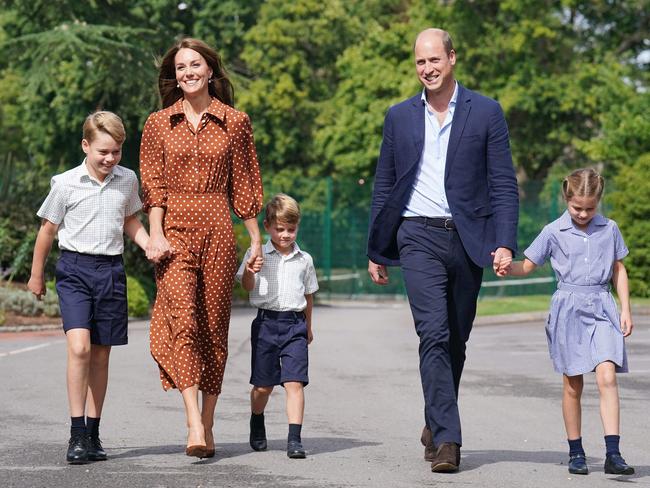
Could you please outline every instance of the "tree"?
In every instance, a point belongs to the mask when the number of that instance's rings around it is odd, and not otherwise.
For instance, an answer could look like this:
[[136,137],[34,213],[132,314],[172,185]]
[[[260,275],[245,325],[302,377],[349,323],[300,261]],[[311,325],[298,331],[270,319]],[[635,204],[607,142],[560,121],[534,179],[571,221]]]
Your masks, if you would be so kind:
[[257,23],[245,36],[246,44],[242,56],[252,76],[252,80],[240,98],[241,106],[251,115],[254,125],[258,151],[266,169],[277,171],[286,168],[299,168],[303,174],[324,164],[316,158],[313,146],[313,133],[317,116],[335,89],[338,81],[335,65],[336,58],[352,41],[359,20],[349,15],[344,2],[337,0],[325,3],[317,0],[298,0],[294,2],[286,2],[282,0],[270,0],[262,6]]

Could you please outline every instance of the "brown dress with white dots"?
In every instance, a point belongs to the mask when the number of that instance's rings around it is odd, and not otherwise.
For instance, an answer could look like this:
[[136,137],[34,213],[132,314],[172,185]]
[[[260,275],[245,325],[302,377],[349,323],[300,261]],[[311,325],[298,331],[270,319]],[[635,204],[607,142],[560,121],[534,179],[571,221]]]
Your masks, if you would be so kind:
[[163,389],[176,388],[181,390],[198,384],[201,391],[215,395],[220,394],[228,349],[228,334],[233,283],[237,265],[236,248],[229,208],[241,219],[253,218],[260,212],[263,202],[263,190],[250,121],[247,115],[213,98],[196,131],[185,117],[181,99],[171,106],[150,115],[143,129],[140,159],[145,211],[155,206],[165,208],[164,227],[165,235],[173,250],[173,256],[156,266],[157,294],[153,309],[150,330],[150,348],[153,358],[158,363]]

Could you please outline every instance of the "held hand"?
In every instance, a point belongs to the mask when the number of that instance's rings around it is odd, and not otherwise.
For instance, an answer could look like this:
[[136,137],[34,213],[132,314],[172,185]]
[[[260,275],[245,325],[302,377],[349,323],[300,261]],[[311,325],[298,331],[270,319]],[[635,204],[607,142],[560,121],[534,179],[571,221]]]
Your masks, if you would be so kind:
[[[495,274],[499,277],[504,277],[509,275],[512,271],[511,266],[513,261],[512,257],[507,257],[501,259],[497,266],[495,270]],[[491,255],[495,257],[495,252],[492,252]]]
[[626,311],[621,311],[621,322],[620,326],[623,333],[624,337],[628,337],[632,333],[633,327],[632,319],[630,313]]
[[500,277],[503,277],[509,274],[513,256],[511,250],[507,248],[500,247],[490,254],[493,256],[493,269],[496,275]]
[[39,301],[43,299],[42,298],[46,293],[46,288],[44,279],[41,277],[31,277],[27,285],[28,289],[32,292]]
[[246,269],[252,272],[253,273],[257,273],[262,269],[263,263],[263,259],[260,257],[256,257],[252,256],[247,260],[246,265]]
[[150,236],[145,249],[147,258],[155,263],[157,263],[169,257],[173,252],[171,247],[165,236],[161,234],[154,234]]
[[250,250],[251,251],[249,259],[246,262],[246,269],[252,273],[256,273],[260,271],[263,265],[264,261],[263,255],[262,248],[261,244],[253,244],[252,242]]
[[368,271],[372,280],[375,284],[384,285],[388,284],[388,272],[386,266],[375,263],[369,260]]

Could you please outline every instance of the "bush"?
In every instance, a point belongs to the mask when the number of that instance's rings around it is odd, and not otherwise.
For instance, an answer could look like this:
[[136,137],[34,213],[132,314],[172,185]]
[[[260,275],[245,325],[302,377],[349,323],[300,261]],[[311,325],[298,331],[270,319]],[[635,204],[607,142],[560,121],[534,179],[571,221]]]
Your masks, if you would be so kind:
[[31,292],[8,286],[0,286],[0,310],[4,312],[8,311],[18,315],[29,316],[36,316],[45,315],[49,317],[58,317],[60,314],[56,292],[49,290],[41,301],[37,300]]
[[[60,317],[60,312],[58,302],[58,298],[54,285],[54,281],[51,280],[46,283],[47,292],[42,301],[38,301],[31,292],[10,286],[0,286],[0,326],[4,321],[5,312],[11,312],[18,315],[27,316],[37,316],[44,315],[50,317]],[[141,283],[135,278],[131,276],[127,276],[128,312],[129,316],[136,317],[143,317],[149,315],[150,302]]]
[[624,261],[628,272],[630,284],[630,291],[633,296],[646,297],[650,296],[650,193],[650,152],[639,158],[634,164],[622,167],[614,182],[615,191],[605,198],[612,207],[610,215],[618,224],[630,253]]
[[[233,222],[233,232],[234,232],[237,249],[237,268],[238,270],[246,252],[250,246],[250,238],[243,222],[237,220]],[[233,290],[233,300],[237,303],[248,302],[248,293],[235,279]],[[262,233],[265,231],[261,228]]]
[[127,276],[128,315],[132,317],[144,317],[149,315],[150,303],[144,288],[140,282],[135,277]]

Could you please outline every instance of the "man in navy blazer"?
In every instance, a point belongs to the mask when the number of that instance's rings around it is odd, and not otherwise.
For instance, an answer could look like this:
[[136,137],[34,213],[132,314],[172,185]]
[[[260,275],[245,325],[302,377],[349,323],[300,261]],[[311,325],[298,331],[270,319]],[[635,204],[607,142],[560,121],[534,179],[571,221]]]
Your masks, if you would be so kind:
[[492,265],[498,276],[503,274],[516,248],[518,213],[518,188],[510,152],[508,131],[502,109],[498,103],[460,85],[454,78],[455,53],[449,33],[439,29],[427,29],[418,35],[414,48],[416,71],[423,88],[422,93],[391,107],[385,118],[382,143],[375,177],[368,242],[369,272],[374,283],[385,284],[389,281],[386,266],[401,266],[415,326],[419,339],[420,371],[425,403],[425,425],[421,439],[425,447],[425,456],[434,472],[456,471],[460,463],[461,430],[457,402],[460,379],[465,359],[465,345],[471,332],[484,267]]

